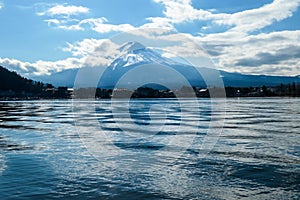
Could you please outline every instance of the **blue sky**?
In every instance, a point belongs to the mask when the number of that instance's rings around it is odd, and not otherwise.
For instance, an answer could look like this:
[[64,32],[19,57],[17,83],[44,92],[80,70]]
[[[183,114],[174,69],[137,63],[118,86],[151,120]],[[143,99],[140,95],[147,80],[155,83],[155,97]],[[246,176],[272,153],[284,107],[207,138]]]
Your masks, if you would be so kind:
[[241,1],[229,0],[115,0],[55,1],[49,0],[45,1],[27,0],[0,0],[0,25],[1,29],[0,46],[0,65],[16,71],[25,76],[48,74],[70,68],[83,67],[82,60],[100,44],[103,39],[109,38],[116,34],[143,28],[161,28],[184,33],[207,51],[217,68],[228,71],[240,72],[250,74],[289,75],[300,75],[300,69],[300,0],[245,0]]

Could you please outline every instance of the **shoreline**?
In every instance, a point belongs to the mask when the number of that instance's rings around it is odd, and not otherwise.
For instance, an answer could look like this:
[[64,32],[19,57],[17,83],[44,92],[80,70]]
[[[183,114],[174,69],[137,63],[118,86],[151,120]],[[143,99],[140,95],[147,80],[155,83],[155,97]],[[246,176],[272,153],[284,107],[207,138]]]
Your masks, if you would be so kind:
[[[6,98],[0,98],[0,102],[4,102],[15,101],[15,102],[20,101],[44,101],[69,100],[90,100],[94,101],[109,100],[113,99],[114,100],[124,100],[129,98],[42,98],[38,97],[22,98],[17,98],[19,97],[13,98],[8,98],[4,97]],[[288,98],[296,99],[300,98],[300,97],[296,96],[233,96],[229,96],[227,97],[216,97],[212,98],[208,97],[196,97],[197,100],[198,99],[252,99],[250,98],[257,99],[255,98],[259,99],[268,98],[268,99],[272,98],[277,99],[290,99]],[[160,97],[162,98],[156,97],[149,97],[141,98],[143,97],[139,98],[131,98],[129,99],[137,100],[141,99],[142,100],[155,100],[180,99],[195,99],[196,98],[191,97],[178,97],[180,98],[172,97]]]

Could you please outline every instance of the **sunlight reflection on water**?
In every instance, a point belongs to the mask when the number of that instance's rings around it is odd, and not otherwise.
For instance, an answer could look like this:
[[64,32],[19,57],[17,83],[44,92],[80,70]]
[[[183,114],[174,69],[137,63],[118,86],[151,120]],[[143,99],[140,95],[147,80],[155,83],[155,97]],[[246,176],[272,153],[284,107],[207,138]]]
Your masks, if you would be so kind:
[[[72,112],[71,101],[34,101],[0,102],[0,191],[1,199],[29,198],[111,198],[115,199],[176,198],[219,199],[252,198],[273,199],[292,198],[296,199],[300,194],[299,186],[300,174],[300,124],[299,113],[300,99],[253,98],[227,99],[226,118],[222,134],[218,139],[216,146],[208,152],[206,158],[201,158],[200,146],[208,129],[211,112],[209,108],[210,99],[199,99],[199,107],[201,115],[197,116],[194,108],[195,102],[187,101],[186,105],[179,110],[177,101],[171,100],[150,100],[138,101],[131,106],[131,117],[134,123],[147,127],[151,122],[156,126],[165,125],[156,135],[146,135],[144,140],[137,139],[138,131],[130,135],[124,134],[114,121],[108,101],[87,102],[95,105],[96,112],[90,113],[88,109],[81,112]],[[173,144],[169,142],[180,123],[184,128],[185,132],[176,136],[188,137],[189,130],[197,129],[197,134],[193,135],[192,141],[178,157],[178,151],[182,151],[181,140]],[[82,130],[86,130],[85,136],[97,140],[92,144],[102,151],[102,155],[91,155],[82,142],[82,135],[78,136],[78,125],[82,125]],[[110,141],[93,138],[93,130],[99,132],[99,128],[110,137]],[[162,116],[159,107],[151,107],[150,104],[158,104],[165,108],[163,117],[166,121],[161,121]],[[74,125],[77,118],[84,119],[87,123]],[[187,120],[182,121],[179,113],[186,109],[185,116]],[[90,126],[89,121],[94,119],[98,122],[96,127]],[[217,125],[209,128],[221,128]],[[129,122],[125,117],[123,123]]]

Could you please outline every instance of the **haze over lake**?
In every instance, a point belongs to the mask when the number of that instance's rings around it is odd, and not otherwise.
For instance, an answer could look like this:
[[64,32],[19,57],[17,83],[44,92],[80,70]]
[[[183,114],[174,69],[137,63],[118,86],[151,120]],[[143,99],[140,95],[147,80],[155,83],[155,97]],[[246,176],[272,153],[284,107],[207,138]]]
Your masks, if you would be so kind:
[[[300,99],[294,98],[235,98],[226,100],[226,113],[222,131],[212,149],[200,151],[208,131],[219,131],[219,126],[209,126],[213,112],[215,121],[222,121],[223,112],[211,110],[213,101],[222,100],[200,99],[196,100],[184,99],[137,99],[130,102],[130,117],[136,126],[146,127],[153,123],[155,127],[162,127],[159,131],[146,135],[130,129],[122,130],[112,116],[114,106],[125,107],[125,101],[119,100],[113,106],[110,100],[88,101],[77,101],[77,105],[81,105],[80,109],[75,109],[71,100],[37,101],[8,101],[0,102],[0,189],[1,199],[85,198],[118,199],[234,199],[297,199],[300,195],[300,126],[299,111]],[[94,130],[106,135],[97,137],[96,146],[89,146],[89,136],[93,137]],[[173,141],[174,137],[182,138],[186,137],[192,139],[187,141]],[[91,127],[88,123],[94,120],[99,123],[97,127]],[[194,135],[188,134],[192,130],[197,130]],[[129,119],[122,115],[125,124]],[[180,127],[187,132],[177,132]],[[87,123],[78,123],[81,119]],[[143,139],[137,138],[140,133]],[[198,108],[201,112],[195,112]]]

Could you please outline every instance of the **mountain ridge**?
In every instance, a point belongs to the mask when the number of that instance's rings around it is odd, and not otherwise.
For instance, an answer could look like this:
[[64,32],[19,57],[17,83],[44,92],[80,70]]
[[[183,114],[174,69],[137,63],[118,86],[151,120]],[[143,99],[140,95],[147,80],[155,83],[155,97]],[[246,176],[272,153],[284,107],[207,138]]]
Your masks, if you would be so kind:
[[[209,78],[209,74],[220,74],[225,86],[242,87],[254,87],[266,85],[267,86],[275,86],[281,84],[286,84],[294,82],[300,82],[300,76],[280,76],[258,75],[243,74],[235,72],[234,73],[210,68],[203,67],[196,69],[195,67],[179,63],[167,58],[163,57],[158,53],[151,49],[137,42],[128,42],[119,47],[120,56],[113,60],[111,64],[106,69],[101,78],[103,84],[99,84],[98,87],[113,87],[120,78],[125,74],[136,67],[151,63],[167,66],[177,71],[184,76],[189,81],[192,86],[200,86],[205,87],[206,85],[204,80],[199,73],[199,70]],[[69,69],[47,76],[33,77],[36,79],[45,82],[50,82],[56,86],[61,85],[70,87],[74,87],[74,82],[79,69]],[[97,73],[97,67],[91,67],[87,66],[83,69],[93,74]],[[140,75],[136,74],[136,77],[132,77],[132,80],[136,79]]]

